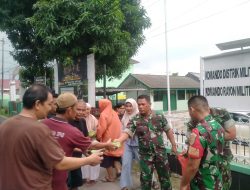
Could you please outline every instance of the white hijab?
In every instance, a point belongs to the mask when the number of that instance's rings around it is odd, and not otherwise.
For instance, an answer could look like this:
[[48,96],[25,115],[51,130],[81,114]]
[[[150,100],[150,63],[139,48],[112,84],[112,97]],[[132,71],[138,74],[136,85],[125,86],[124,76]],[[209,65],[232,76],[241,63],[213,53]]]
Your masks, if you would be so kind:
[[134,99],[130,98],[129,98],[125,101],[125,105],[127,103],[131,103],[132,105],[132,112],[133,113],[129,114],[125,111],[125,112],[121,121],[122,123],[123,129],[125,129],[130,119],[134,116],[139,112],[138,110],[138,106],[136,101]]
[[[96,131],[96,129],[98,125],[98,120],[91,114],[89,114],[89,115],[85,117],[85,119],[88,131]],[[86,103],[86,107],[91,109],[91,105],[88,103]]]

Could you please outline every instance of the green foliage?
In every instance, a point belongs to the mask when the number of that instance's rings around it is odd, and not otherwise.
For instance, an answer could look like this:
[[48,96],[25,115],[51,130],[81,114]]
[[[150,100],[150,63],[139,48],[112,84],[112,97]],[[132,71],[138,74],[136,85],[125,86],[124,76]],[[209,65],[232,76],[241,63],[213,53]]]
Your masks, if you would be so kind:
[[63,65],[67,67],[68,66],[72,65],[73,63],[73,58],[69,56],[70,57],[66,57],[63,62]]
[[0,108],[0,116],[8,117],[9,116],[8,111],[8,109],[6,108]]
[[20,78],[27,86],[34,82],[34,77],[44,75],[46,70],[48,69],[48,54],[46,49],[44,49],[44,45],[41,39],[34,35],[34,30],[30,24],[24,20],[34,14],[32,7],[36,0],[10,0],[12,1],[4,0],[0,0],[0,29],[6,33],[14,48],[12,55],[13,57],[25,71],[26,74],[20,73]]
[[9,4],[0,9],[0,16],[3,14],[5,19],[0,19],[0,27],[6,31],[16,50],[14,54],[15,59],[26,68],[30,68],[32,64],[33,70],[39,67],[47,65],[48,61],[55,59],[66,64],[70,64],[69,58],[72,57],[86,55],[95,52],[97,80],[103,73],[103,64],[106,64],[108,77],[118,77],[128,68],[130,59],[137,51],[144,41],[143,30],[151,25],[145,10],[137,0],[34,0],[30,1],[12,0],[11,3],[6,0],[0,0],[0,4],[2,2]]
[[44,66],[30,65],[31,66],[22,67],[20,68],[19,73],[19,77],[22,83],[22,86],[25,87],[29,86],[31,84],[35,81],[35,77],[46,76],[47,80],[46,82],[47,86],[48,86],[52,87],[53,81],[53,68],[49,66],[49,67]]

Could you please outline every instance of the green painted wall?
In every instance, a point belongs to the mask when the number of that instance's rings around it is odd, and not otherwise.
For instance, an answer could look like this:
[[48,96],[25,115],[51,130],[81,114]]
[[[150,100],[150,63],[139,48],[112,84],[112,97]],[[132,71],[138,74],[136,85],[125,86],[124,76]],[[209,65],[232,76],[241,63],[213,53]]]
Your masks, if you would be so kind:
[[[121,82],[131,73],[133,73],[133,70],[134,66],[135,65],[131,64],[128,70],[123,73],[121,78],[115,78],[110,81],[107,78],[106,81],[106,85],[107,89],[109,87],[118,87],[118,84],[119,86]],[[103,87],[103,80],[98,80],[100,81],[96,81],[96,87]]]
[[188,100],[177,100],[177,110],[188,110],[188,106],[187,105]]

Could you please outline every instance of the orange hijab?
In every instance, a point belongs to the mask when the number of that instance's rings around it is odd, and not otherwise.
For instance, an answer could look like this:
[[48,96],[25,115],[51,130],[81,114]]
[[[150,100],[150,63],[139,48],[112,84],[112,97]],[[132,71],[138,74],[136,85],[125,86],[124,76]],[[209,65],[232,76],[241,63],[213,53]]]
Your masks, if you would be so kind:
[[107,121],[110,123],[113,116],[112,117],[112,113],[115,111],[112,109],[112,104],[110,100],[106,99],[102,99],[100,100],[99,101],[99,107],[101,115],[100,116],[102,115],[106,117]]
[[[119,118],[117,114],[112,108],[112,104],[110,100],[106,99],[100,99],[99,102],[100,116],[97,131],[97,139],[101,142],[105,142],[109,140],[110,138],[113,142],[114,139],[118,139],[120,137],[122,130],[122,125]],[[106,155],[111,156],[120,157],[123,153],[123,147],[120,148],[114,151],[111,151],[105,152]]]

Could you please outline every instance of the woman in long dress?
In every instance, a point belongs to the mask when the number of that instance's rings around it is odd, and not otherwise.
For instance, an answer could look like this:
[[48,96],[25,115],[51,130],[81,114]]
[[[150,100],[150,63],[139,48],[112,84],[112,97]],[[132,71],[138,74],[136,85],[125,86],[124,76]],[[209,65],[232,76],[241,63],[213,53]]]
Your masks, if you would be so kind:
[[[88,103],[86,103],[86,110],[84,116],[85,121],[86,119],[86,123],[88,131],[89,137],[93,139],[91,140],[95,140],[95,136],[98,124],[98,120],[91,114],[91,105]],[[83,179],[86,179],[87,184],[94,184],[99,177],[100,169],[100,165],[93,166],[87,165],[82,167],[82,175]]]

